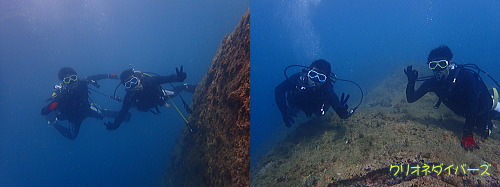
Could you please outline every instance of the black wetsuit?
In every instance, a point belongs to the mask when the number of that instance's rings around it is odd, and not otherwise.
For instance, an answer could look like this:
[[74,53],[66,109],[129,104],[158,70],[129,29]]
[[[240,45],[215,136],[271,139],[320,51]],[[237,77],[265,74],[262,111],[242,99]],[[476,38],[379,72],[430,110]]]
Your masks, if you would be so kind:
[[[150,111],[154,113],[159,113],[158,106],[163,106],[168,98],[163,91],[161,87],[161,84],[176,82],[180,82],[176,74],[168,76],[155,76],[151,77],[146,75],[142,76],[140,81],[143,87],[141,92],[136,92],[128,91],[124,98],[122,107],[119,114],[114,123],[107,124],[107,130],[113,130],[118,128],[125,118],[128,111],[130,107],[134,106],[140,111],[146,112]],[[156,111],[151,110],[154,108]]]
[[458,67],[450,71],[449,77],[442,81],[438,81],[434,77],[424,82],[416,91],[414,88],[416,83],[408,83],[406,91],[407,101],[411,103],[419,99],[427,93],[430,92],[435,92],[439,99],[439,102],[443,103],[456,114],[466,118],[464,129],[464,133],[471,134],[475,128],[483,130],[481,134],[487,126],[491,129],[492,112],[491,108],[493,104],[491,96],[486,86],[477,73],[465,68]]
[[313,114],[319,117],[325,114],[328,110],[330,106],[333,108],[340,118],[346,119],[350,116],[347,110],[347,105],[342,104],[333,90],[333,84],[329,82],[329,81],[320,86],[312,87],[307,87],[307,76],[301,73],[296,73],[280,84],[275,89],[275,101],[282,115],[296,114],[297,110],[293,108],[297,108],[305,112],[306,116],[310,117]]
[[[64,136],[69,139],[75,139],[78,134],[81,124],[84,119],[88,117],[93,117],[99,119],[101,119],[105,116],[96,109],[92,109],[89,100],[89,90],[88,85],[92,80],[95,81],[107,78],[110,76],[107,74],[98,75],[90,76],[85,79],[78,79],[77,87],[73,89],[69,89],[64,86],[54,91],[55,95],[51,98],[51,102],[46,106],[42,108],[42,115],[46,116],[52,113],[59,120],[68,120],[70,123],[69,127],[67,128],[58,123],[54,123],[54,127]],[[57,107],[53,110],[49,109],[52,104],[57,103]]]

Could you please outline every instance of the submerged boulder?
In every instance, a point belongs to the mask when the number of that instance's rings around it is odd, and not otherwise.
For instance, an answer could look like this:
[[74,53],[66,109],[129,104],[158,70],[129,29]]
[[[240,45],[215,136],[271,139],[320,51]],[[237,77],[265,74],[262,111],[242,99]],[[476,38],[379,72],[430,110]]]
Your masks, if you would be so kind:
[[238,185],[249,186],[249,163],[250,157],[249,152],[250,108],[250,79],[249,75],[250,61],[250,15],[248,11],[242,18],[233,32],[225,37],[217,52],[207,73],[199,84],[193,96],[192,113],[189,119],[189,126],[184,131],[179,140],[167,175],[163,184],[169,186],[231,186]]

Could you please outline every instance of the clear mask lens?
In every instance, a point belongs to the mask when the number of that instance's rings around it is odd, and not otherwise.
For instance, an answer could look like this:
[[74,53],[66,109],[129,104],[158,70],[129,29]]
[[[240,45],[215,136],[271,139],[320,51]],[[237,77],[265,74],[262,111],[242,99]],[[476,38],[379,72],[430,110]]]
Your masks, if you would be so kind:
[[72,76],[65,77],[63,80],[64,83],[67,84],[71,83],[72,81],[76,82],[78,80],[76,75],[70,75]]
[[313,80],[318,82],[322,83],[326,81],[327,77],[326,75],[318,72],[314,70],[310,70],[308,73],[308,77]]
[[440,67],[440,69],[444,69],[444,68],[448,67],[449,63],[447,60],[441,60],[437,61],[433,61],[429,62],[429,67],[432,71],[433,70],[437,68]]
[[135,87],[135,85],[136,87],[138,83],[138,79],[137,77],[133,77],[130,79],[124,84],[127,89],[130,89]]

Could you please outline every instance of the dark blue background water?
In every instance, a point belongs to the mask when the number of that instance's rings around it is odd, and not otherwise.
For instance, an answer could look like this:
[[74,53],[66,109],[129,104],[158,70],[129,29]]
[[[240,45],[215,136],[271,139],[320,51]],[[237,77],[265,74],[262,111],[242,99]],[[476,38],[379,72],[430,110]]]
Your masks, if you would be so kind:
[[[500,81],[500,57],[499,52],[500,34],[500,1],[480,1],[416,0],[402,1],[398,0],[376,1],[352,0],[322,0],[282,1],[251,0],[251,157],[252,165],[291,129],[285,129],[280,113],[274,102],[274,87],[284,80],[283,70],[287,65],[296,64],[308,66],[312,61],[321,58],[331,62],[333,71],[341,78],[350,79],[359,83],[367,92],[397,68],[403,73],[403,67],[412,64],[425,63],[430,50],[444,44],[449,46],[454,54],[453,60],[459,63],[476,63]],[[349,103],[352,107],[359,101],[353,97]],[[339,93],[343,91],[339,81],[336,92]],[[346,90],[352,94],[357,94],[357,89]],[[425,68],[418,71],[431,71]]]
[[[80,77],[97,74],[108,73],[119,74],[131,64],[136,68],[143,71],[151,71],[164,75],[175,74],[175,68],[183,64],[188,76],[185,82],[198,83],[207,71],[214,55],[224,36],[232,31],[249,7],[249,0],[235,1],[229,0],[207,1],[198,0],[176,1],[156,0],[152,1],[90,0],[65,1],[61,0],[51,1],[30,0],[26,1],[11,1],[1,0],[0,8],[0,120],[0,186],[156,186],[164,173],[178,136],[184,126],[184,122],[174,108],[167,109],[163,106],[161,115],[157,116],[132,110],[133,116],[131,122],[122,124],[119,129],[112,131],[105,130],[104,122],[91,118],[86,119],[82,125],[78,137],[73,142],[64,138],[40,115],[41,108],[47,104],[44,100],[50,97],[54,85],[59,83],[57,73],[62,66],[74,67]],[[93,92],[92,97],[101,107],[119,110],[122,104]],[[119,81],[102,79],[100,91],[110,95]],[[184,94],[185,99],[191,100],[190,94]],[[123,86],[117,94],[124,95]],[[180,99],[174,98],[176,104],[181,104]]]

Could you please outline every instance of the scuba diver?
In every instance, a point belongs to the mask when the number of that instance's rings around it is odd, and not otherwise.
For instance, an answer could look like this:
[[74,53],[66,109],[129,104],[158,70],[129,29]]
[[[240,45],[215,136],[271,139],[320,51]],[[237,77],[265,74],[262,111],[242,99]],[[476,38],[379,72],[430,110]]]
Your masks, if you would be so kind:
[[[435,106],[437,109],[442,102],[456,114],[465,118],[465,123],[463,129],[463,136],[461,142],[461,146],[467,151],[479,148],[473,137],[473,132],[475,132],[485,139],[490,135],[492,127],[492,119],[495,118],[500,110],[498,103],[498,95],[495,88],[493,90],[496,94],[496,99],[492,97],[488,91],[487,87],[479,75],[479,71],[484,72],[475,65],[471,64],[461,65],[456,64],[451,61],[453,56],[452,52],[448,47],[444,45],[434,49],[429,53],[427,61],[428,66],[433,72],[433,76],[427,79],[417,81],[424,81],[419,88],[415,91],[415,83],[418,77],[418,72],[410,65],[404,71],[408,79],[406,91],[406,95],[408,103],[413,103],[429,92],[433,92],[437,95],[439,99]],[[478,70],[478,73],[466,67],[472,67]]]
[[340,101],[337,95],[333,90],[333,84],[337,78],[332,73],[330,63],[322,59],[314,61],[309,67],[303,71],[294,74],[290,77],[286,76],[286,68],[285,71],[285,75],[287,79],[278,85],[275,89],[275,101],[282,115],[286,127],[290,127],[294,122],[293,116],[294,118],[300,109],[309,117],[314,114],[318,117],[323,116],[328,110],[330,106],[332,107],[340,118],[346,119],[352,115],[356,109],[347,111],[348,107],[347,102],[350,96],[348,94],[344,99],[344,94],[342,94]]
[[[183,82],[187,76],[185,72],[183,72],[183,68],[181,65],[180,70],[176,67],[176,73],[168,76],[160,76],[158,75],[154,76],[132,69],[128,69],[122,72],[120,76],[121,82],[125,87],[126,92],[121,109],[118,116],[113,123],[109,122],[105,123],[108,130],[114,130],[118,128],[124,119],[130,107],[134,106],[140,111],[147,112],[149,111],[155,114],[159,114],[160,112],[158,106],[170,106],[166,103],[169,98],[177,96],[180,92],[185,91],[193,93],[196,87],[195,85],[186,84],[175,86],[173,91],[162,89],[161,84],[176,82]],[[152,110],[154,107],[156,111]]]
[[[88,83],[98,88],[100,86],[96,81],[107,78],[114,79],[118,79],[117,74],[104,74],[89,76],[84,79],[79,79],[75,70],[69,67],[62,67],[58,73],[58,79],[63,82],[55,87],[55,89],[51,97],[46,101],[51,101],[48,105],[42,108],[41,113],[47,119],[49,124],[53,124],[54,126],[62,135],[71,140],[75,139],[78,135],[81,124],[86,117],[93,117],[101,120],[105,117],[113,117],[117,115],[117,112],[115,112],[104,110],[98,110],[94,105],[89,102],[89,90]],[[66,120],[70,122],[69,127],[65,127],[57,122],[60,120]]]

